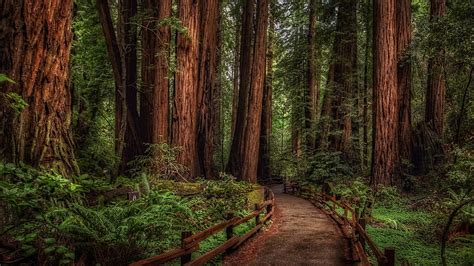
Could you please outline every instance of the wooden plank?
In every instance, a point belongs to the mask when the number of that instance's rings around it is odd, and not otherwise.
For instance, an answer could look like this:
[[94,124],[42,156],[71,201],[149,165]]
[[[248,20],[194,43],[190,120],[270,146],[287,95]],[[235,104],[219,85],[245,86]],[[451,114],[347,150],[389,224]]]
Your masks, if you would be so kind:
[[234,226],[236,226],[246,222],[254,218],[258,215],[259,215],[261,211],[253,211],[252,213],[242,218],[234,223]]
[[131,263],[130,266],[149,266],[160,265],[162,264],[178,258],[184,255],[190,254],[198,249],[197,245],[188,249],[184,249],[180,248],[171,250],[156,256],[145,259],[135,262]]
[[221,245],[206,253],[192,261],[185,264],[187,266],[203,265],[218,255],[224,252],[235,245],[239,242],[239,237],[236,236],[226,241]]
[[194,242],[199,242],[216,233],[224,229],[228,226],[238,221],[240,219],[237,217],[234,218],[223,222],[213,226],[203,231],[197,233],[183,240],[187,248],[188,247]]
[[259,222],[263,224],[264,223],[270,218],[271,218],[273,214],[273,209],[272,211],[266,214],[265,217]]

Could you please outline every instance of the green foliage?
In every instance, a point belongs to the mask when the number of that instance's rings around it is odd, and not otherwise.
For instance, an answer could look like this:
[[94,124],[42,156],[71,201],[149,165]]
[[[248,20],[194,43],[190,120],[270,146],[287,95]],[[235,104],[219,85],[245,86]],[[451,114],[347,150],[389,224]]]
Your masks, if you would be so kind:
[[146,174],[149,178],[151,185],[155,184],[158,180],[167,179],[183,181],[187,180],[186,176],[188,171],[184,165],[177,163],[177,155],[181,152],[181,148],[172,146],[166,143],[159,144],[149,144],[144,155],[137,156],[131,163],[130,161],[132,175],[137,176],[141,174]]
[[341,158],[342,154],[339,152],[319,152],[310,158],[309,173],[309,177],[311,181],[319,183],[328,182],[342,181],[348,180],[348,178],[352,176],[353,172],[348,164]]

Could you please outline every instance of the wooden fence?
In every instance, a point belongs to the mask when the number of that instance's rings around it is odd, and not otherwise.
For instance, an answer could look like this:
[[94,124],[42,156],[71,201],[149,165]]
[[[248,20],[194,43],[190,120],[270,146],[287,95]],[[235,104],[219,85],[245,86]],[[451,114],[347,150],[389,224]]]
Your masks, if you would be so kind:
[[[297,184],[293,183],[291,184],[285,184],[285,192],[291,192],[299,194],[302,197],[307,199],[320,209],[327,215],[333,219],[339,226],[344,235],[350,242],[351,253],[353,261],[358,261],[362,265],[370,265],[368,258],[366,246],[370,249],[377,261],[378,265],[385,266],[391,266],[395,265],[395,248],[385,248],[383,252],[369,236],[366,231],[366,220],[364,217],[360,218],[358,208],[354,208],[342,199],[337,200],[336,195],[328,195],[324,193],[318,193],[312,192],[300,187]],[[336,211],[339,207],[340,212]]]
[[[255,204],[254,212],[244,217],[234,217],[233,214],[229,214],[226,220],[203,231],[193,234],[190,232],[182,232],[181,237],[181,247],[166,252],[159,255],[138,261],[129,265],[131,266],[143,266],[160,265],[178,258],[181,260],[181,265],[202,265],[219,255],[225,252],[229,252],[235,249],[260,230],[264,225],[266,221],[270,220],[273,214],[274,210],[275,201],[273,193],[269,188],[265,187],[265,201],[261,204]],[[200,242],[217,233],[225,230],[227,240],[220,245],[193,260],[192,253],[198,250]],[[251,230],[242,236],[238,236],[234,234],[234,227],[251,220],[255,218],[255,225]],[[263,213],[265,214],[262,219],[259,215]]]

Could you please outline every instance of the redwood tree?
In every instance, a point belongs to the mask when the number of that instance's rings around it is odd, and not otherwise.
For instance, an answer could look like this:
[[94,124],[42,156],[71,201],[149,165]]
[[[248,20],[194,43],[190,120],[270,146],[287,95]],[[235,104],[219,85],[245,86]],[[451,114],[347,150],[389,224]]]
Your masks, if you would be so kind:
[[[445,82],[443,73],[444,67],[443,59],[444,57],[444,49],[438,49],[433,56],[429,58],[428,67],[428,82],[426,94],[426,98],[425,121],[432,130],[437,133],[439,137],[443,138],[443,125],[445,89]],[[430,17],[430,22],[434,24],[439,22],[439,19],[445,15],[446,7],[446,0],[431,0]]]
[[266,61],[266,74],[264,90],[263,97],[263,102],[261,122],[261,130],[258,167],[258,178],[262,179],[270,177],[270,143],[272,124],[272,92],[273,88],[272,84],[273,78],[273,56],[274,27],[274,18],[271,16],[269,24],[267,44]]
[[316,107],[319,100],[319,88],[317,87],[316,68],[316,10],[317,0],[310,0],[309,11],[308,47],[307,77],[307,85],[305,95],[305,119],[306,139],[306,143],[307,149],[311,150],[314,149],[315,143],[313,129],[316,117]]
[[152,118],[152,122],[151,143],[165,143],[169,142],[169,81],[168,77],[169,55],[169,50],[171,34],[170,25],[161,23],[166,19],[171,17],[172,5],[172,0],[160,0],[158,4],[157,19],[160,24],[157,26],[155,48],[156,69],[154,83],[152,109],[153,107]]
[[397,44],[398,68],[397,77],[399,103],[398,117],[399,121],[398,132],[398,140],[400,156],[402,160],[407,160],[411,161],[412,147],[412,135],[411,112],[411,67],[409,46],[411,41],[411,0],[398,0],[396,9],[397,19]]
[[[26,0],[22,1],[0,0],[0,22],[2,34],[0,34],[0,72],[10,77],[16,83],[5,83],[0,86],[0,130],[0,159],[13,162],[23,162],[36,166],[55,169],[66,176],[78,173],[78,169],[74,158],[72,137],[70,127],[71,118],[70,69],[69,65],[72,37],[71,27],[73,4],[73,0],[55,1],[46,1]],[[18,94],[28,105],[22,110],[13,110],[10,106],[7,95]]]
[[208,0],[201,3],[200,39],[199,66],[198,103],[198,129],[197,144],[200,173],[207,178],[213,178],[216,174],[213,157],[214,153],[215,138],[215,133],[216,115],[212,115],[219,111],[214,108],[214,104],[218,96],[216,92],[217,64],[217,44],[218,36],[219,0]]
[[248,115],[243,148],[242,176],[241,178],[247,181],[255,183],[257,180],[257,172],[259,152],[260,136],[261,120],[265,74],[265,65],[266,37],[268,22],[268,6],[269,0],[257,0],[257,16],[254,49],[252,64],[252,73],[251,77],[248,110]]
[[226,171],[237,177],[241,176],[243,152],[244,146],[244,140],[246,124],[248,107],[249,93],[253,63],[252,65],[252,59],[253,50],[252,46],[253,36],[254,13],[255,9],[255,0],[246,0],[244,6],[242,14],[242,21],[240,47],[240,62],[239,71],[240,77],[239,92],[237,108],[237,112],[234,131],[232,136],[232,140],[229,158],[226,168]]
[[189,0],[181,0],[178,7],[178,16],[183,26],[187,28],[187,32],[178,32],[176,42],[176,57],[177,71],[175,75],[175,89],[174,93],[172,126],[173,130],[171,143],[175,146],[180,147],[181,151],[177,158],[178,162],[186,167],[189,171],[189,176],[194,179],[198,173],[197,131],[198,78],[199,74],[199,69],[198,54],[199,48],[200,8],[199,1]]
[[379,185],[390,185],[393,181],[393,177],[398,160],[398,140],[397,136],[398,116],[397,66],[396,29],[396,0],[374,0],[374,42],[373,57],[374,71],[373,82],[374,86],[373,91],[373,149],[371,185],[375,187]]

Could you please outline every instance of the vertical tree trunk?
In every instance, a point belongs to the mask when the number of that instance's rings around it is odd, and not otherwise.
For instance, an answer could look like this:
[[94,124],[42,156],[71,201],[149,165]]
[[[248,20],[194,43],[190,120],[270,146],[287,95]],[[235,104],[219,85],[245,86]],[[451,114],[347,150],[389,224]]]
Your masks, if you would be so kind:
[[[17,83],[2,83],[0,94],[0,133],[0,159],[17,163],[21,161],[36,166],[55,169],[66,176],[78,173],[78,168],[74,157],[72,136],[70,128],[71,120],[71,95],[69,86],[70,74],[69,60],[73,35],[71,29],[73,1],[69,0],[52,2],[27,0],[20,1],[0,0],[0,24],[2,28],[0,38],[0,72],[5,74]],[[15,113],[10,107],[6,93],[16,93],[29,105],[22,110]]]
[[310,153],[315,147],[314,133],[313,133],[316,116],[315,117],[316,111],[315,104],[318,102],[319,92],[317,85],[316,76],[316,38],[315,40],[316,32],[316,0],[310,0],[310,6],[308,38],[308,52],[307,75],[307,85],[305,95],[305,113],[306,147]]
[[155,85],[155,77],[157,60],[156,59],[156,43],[157,39],[155,33],[157,12],[157,7],[152,0],[142,0],[142,6],[141,37],[141,76],[140,105],[140,128],[141,138],[144,143],[152,143],[151,137],[152,129],[153,103],[153,94]]
[[[169,143],[169,138],[168,134],[169,130],[169,88],[168,67],[169,63],[171,30],[169,25],[160,25],[156,31],[156,43],[155,51],[156,65],[155,80],[153,94],[153,101],[151,142],[156,144],[163,143]],[[159,23],[166,19],[171,17],[172,7],[172,0],[160,0],[158,5],[157,18]]]
[[412,135],[411,112],[411,64],[409,47],[411,40],[411,0],[398,0],[396,9],[397,17],[397,42],[398,68],[397,77],[399,104],[398,117],[399,121],[398,132],[398,140],[400,157],[401,161],[406,160],[411,161],[412,147]]
[[335,150],[343,152],[349,159],[354,157],[353,145],[351,141],[352,133],[352,123],[351,114],[354,95],[357,91],[358,82],[357,77],[357,1],[351,0],[341,0],[339,4],[336,29],[336,35],[334,45],[334,55],[335,59],[334,66],[334,81],[332,91],[333,98],[332,105],[332,118],[334,122],[331,127],[333,132],[342,132],[336,133],[331,138],[331,144]]
[[397,69],[396,27],[396,0],[374,0],[374,42],[373,57],[374,61],[373,122],[373,148],[372,173],[370,182],[373,187],[377,188],[378,185],[388,185],[392,184],[398,157],[397,139],[398,115]]
[[245,133],[242,169],[242,179],[254,183],[257,181],[257,172],[259,152],[260,138],[261,121],[263,97],[265,78],[265,65],[266,37],[268,22],[268,0],[257,0],[257,16],[254,49],[252,64],[252,73],[250,85],[250,92],[247,125],[245,129]]
[[242,163],[244,144],[244,138],[246,127],[248,106],[251,78],[253,64],[252,63],[252,47],[255,4],[255,0],[246,0],[245,3],[242,15],[242,25],[240,59],[240,65],[239,72],[240,76],[239,97],[237,111],[237,117],[233,136],[231,146],[229,160],[226,169],[226,171],[237,177],[241,177],[242,169]]
[[199,117],[198,126],[198,135],[197,146],[200,170],[200,174],[204,175],[208,179],[215,177],[216,171],[213,160],[215,140],[214,141],[215,119],[213,113],[219,111],[214,109],[214,103],[217,98],[216,91],[217,57],[218,20],[219,6],[218,0],[208,0],[202,2],[201,6],[200,45],[199,79],[198,96],[198,113]]
[[137,13],[137,4],[136,0],[121,0],[119,3],[119,15],[118,30],[119,42],[121,50],[122,59],[122,78],[124,83],[125,91],[126,117],[125,144],[122,159],[122,170],[126,170],[128,167],[128,163],[132,161],[137,155],[141,154],[142,148],[142,144],[138,130],[139,126],[139,122],[137,98],[137,30],[136,24],[133,20]]
[[263,97],[263,106],[262,115],[260,143],[258,167],[258,179],[264,179],[269,178],[271,174],[270,171],[270,143],[272,124],[272,93],[273,85],[272,87],[273,73],[273,52],[274,30],[274,20],[272,15],[269,24],[267,45],[266,64],[266,76]]
[[[122,57],[118,41],[115,32],[110,12],[109,4],[107,0],[96,0],[96,5],[99,13],[99,17],[106,42],[108,55],[112,66],[115,85],[115,154],[118,158],[122,158],[124,148],[125,134],[127,121],[125,98],[125,85],[122,77],[124,76],[122,66]],[[119,167],[116,167],[117,171],[119,171]],[[116,176],[119,173],[115,173]]]
[[371,4],[371,0],[367,0],[366,7],[366,16],[365,20],[366,32],[365,46],[364,65],[364,75],[363,108],[362,118],[363,124],[363,136],[362,153],[363,159],[362,161],[364,170],[368,168],[369,154],[368,149],[369,151],[369,146],[368,129],[369,125],[368,108],[368,103],[369,81],[369,54],[371,39],[371,33],[372,35],[370,24],[370,17],[372,13],[370,8]]
[[235,48],[234,53],[233,76],[233,86],[232,107],[231,136],[233,136],[235,131],[235,127],[237,119],[237,113],[239,98],[239,77],[240,71],[239,73],[240,53],[240,48],[241,44],[240,39],[241,27],[241,23],[237,22],[235,36]]
[[[444,50],[440,49],[436,54],[429,59],[428,66],[428,83],[426,95],[426,100],[425,121],[431,129],[435,131],[439,137],[443,138],[444,109],[445,87],[445,82],[443,74],[444,64]],[[441,17],[445,16],[446,4],[446,0],[431,0],[430,19],[430,23],[437,23]]]
[[190,178],[195,178],[198,173],[197,134],[197,124],[198,116],[197,111],[198,79],[199,73],[198,69],[199,65],[198,59],[199,43],[200,8],[199,1],[187,0],[181,0],[178,9],[178,16],[184,27],[187,27],[187,34],[177,32],[176,52],[177,60],[177,71],[175,77],[175,83],[173,117],[173,123],[172,144],[182,149],[177,159],[179,163],[188,168]]

